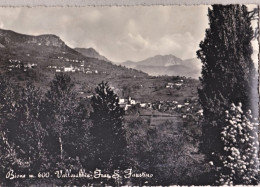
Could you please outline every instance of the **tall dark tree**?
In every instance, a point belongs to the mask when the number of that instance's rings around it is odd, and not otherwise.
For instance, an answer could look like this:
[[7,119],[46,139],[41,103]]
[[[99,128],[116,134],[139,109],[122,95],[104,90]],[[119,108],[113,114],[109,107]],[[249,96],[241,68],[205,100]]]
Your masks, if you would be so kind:
[[111,89],[107,83],[101,82],[96,89],[96,95],[91,99],[93,110],[90,115],[90,119],[92,120],[92,126],[89,132],[93,135],[94,151],[94,163],[96,168],[103,169],[119,169],[124,167],[125,161],[124,163],[126,145],[125,128],[124,130],[123,121],[124,111],[119,105],[119,99],[117,95]]
[[222,166],[222,164],[219,160],[219,155],[223,154],[223,144],[220,133],[222,128],[225,123],[225,112],[233,102],[237,105],[241,101],[244,111],[252,109],[255,116],[257,113],[257,107],[254,107],[258,101],[256,96],[257,84],[256,72],[251,57],[253,50],[251,45],[251,41],[253,38],[253,31],[251,25],[251,18],[246,6],[242,5],[229,5],[225,6],[221,5],[213,5],[211,9],[208,10],[209,22],[210,28],[206,30],[206,37],[200,44],[200,48],[197,52],[197,56],[202,60],[202,68],[201,87],[199,90],[199,96],[201,105],[202,105],[206,122],[203,126],[203,144],[201,145],[201,149],[206,155],[209,160],[213,161],[216,166]]

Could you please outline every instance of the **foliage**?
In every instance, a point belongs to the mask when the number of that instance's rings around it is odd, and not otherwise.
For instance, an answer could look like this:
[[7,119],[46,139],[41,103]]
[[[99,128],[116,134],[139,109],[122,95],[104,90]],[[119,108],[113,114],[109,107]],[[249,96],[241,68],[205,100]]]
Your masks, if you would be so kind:
[[1,114],[6,114],[0,118],[2,122],[0,137],[1,137],[1,167],[2,165],[1,174],[2,174],[11,169],[22,172],[26,172],[31,171],[31,172],[40,171],[46,168],[46,152],[43,145],[44,140],[46,132],[42,127],[38,119],[39,115],[40,105],[41,101],[40,94],[39,90],[35,88],[32,84],[28,84],[18,92],[18,87],[13,84],[3,76],[1,83],[1,87],[3,91],[1,97]]
[[[73,90],[73,84],[68,75],[61,74],[56,76],[51,83],[50,90],[44,95],[31,83],[26,84],[24,88],[18,86],[5,77],[1,77],[0,82],[0,87],[2,91],[0,97],[0,118],[1,122],[0,135],[0,173],[2,179],[7,171],[14,170],[15,172],[36,174],[41,171],[52,171],[58,168],[77,170],[82,168],[82,163],[86,163],[88,159],[88,130],[87,109],[85,105],[85,100],[79,100]],[[25,183],[16,180],[12,181],[5,180],[3,185],[14,186],[24,185],[29,180],[24,180]],[[62,157],[61,159],[59,149],[62,143]],[[59,134],[62,139],[62,142],[57,141]],[[71,181],[67,180],[64,184]]]
[[71,157],[75,159],[78,156],[82,156],[87,148],[86,145],[88,142],[88,135],[87,131],[88,127],[86,119],[87,111],[85,107],[82,103],[78,101],[76,92],[74,90],[74,85],[70,77],[66,74],[58,74],[51,83],[50,88],[46,94],[41,118],[42,122],[49,133],[48,140],[52,142],[52,144],[48,144],[48,149],[49,153],[54,153],[52,156],[53,162],[61,161],[62,162],[65,157]]
[[1,76],[0,77],[0,91],[1,89],[0,96],[0,178],[4,178],[5,173],[7,169],[9,169],[13,167],[17,168],[21,164],[21,160],[17,157],[17,155],[16,151],[14,147],[15,145],[10,142],[7,136],[8,129],[8,125],[6,124],[10,121],[9,120],[13,118],[17,100],[17,90],[14,89],[14,85],[10,83],[10,80],[5,77]]
[[183,126],[182,130],[186,138],[186,140],[194,144],[194,145],[198,145],[200,142],[200,141],[202,134],[202,130],[201,126],[203,119],[203,117],[201,116],[195,115],[191,113],[189,115],[188,113],[186,119],[183,119]]
[[224,155],[217,155],[220,159],[223,165],[220,169],[220,175],[217,181],[218,184],[223,185],[234,185],[241,184],[248,185],[257,184],[258,166],[259,168],[258,151],[259,147],[258,136],[258,122],[253,119],[252,118],[251,110],[244,114],[241,108],[242,107],[241,102],[237,107],[232,103],[230,111],[226,111],[226,121],[225,126],[222,127],[221,138],[224,144]]
[[91,101],[93,110],[90,114],[90,119],[93,125],[90,129],[90,132],[93,138],[93,165],[97,168],[106,170],[122,169],[126,167],[125,154],[126,144],[125,135],[125,131],[123,123],[123,119],[124,111],[119,105],[119,99],[117,95],[111,89],[107,83],[101,82],[96,89],[96,95],[92,97]]
[[213,8],[208,10],[209,22],[210,28],[206,30],[206,37],[200,44],[200,48],[197,52],[197,56],[202,60],[202,68],[201,87],[199,90],[199,98],[204,112],[205,120],[202,126],[202,138],[201,151],[206,154],[207,159],[213,162],[216,167],[222,167],[222,162],[218,155],[225,155],[226,153],[223,149],[224,143],[221,139],[221,133],[225,124],[225,112],[229,107],[231,103],[235,103],[237,106],[240,101],[243,105],[243,110],[252,109],[252,113],[254,116],[258,115],[258,108],[255,103],[258,103],[257,90],[257,78],[253,62],[251,58],[252,52],[251,40],[253,39],[253,32],[250,20],[250,15],[247,10],[247,7],[243,5],[212,5]]
[[134,179],[131,181],[135,184],[145,184],[146,180],[151,185],[168,185],[177,184],[179,185],[204,184],[200,177],[202,175],[205,168],[203,164],[203,156],[199,154],[194,146],[186,142],[185,138],[182,132],[176,129],[176,126],[172,122],[168,121],[157,126],[159,127],[150,127],[148,123],[140,118],[127,120],[127,131],[128,153],[128,158],[130,161],[131,165],[136,172],[146,172],[155,175],[150,179],[145,178],[143,179]]
[[[118,97],[111,89],[107,83],[100,83],[96,89],[96,95],[91,98],[91,106],[88,105],[88,100],[80,97],[75,90],[74,83],[68,75],[60,73],[56,75],[52,81],[48,90],[44,93],[30,83],[20,87],[4,77],[0,79],[1,94],[0,99],[0,173],[3,178],[7,171],[12,169],[18,172],[36,174],[40,171],[54,171],[60,169],[71,169],[77,171],[82,168],[89,170],[102,169],[102,173],[110,172],[116,169],[123,171],[131,166],[135,171],[153,173],[154,177],[150,179],[130,179],[133,184],[143,184],[147,181],[151,185],[160,184],[168,185],[173,184],[201,184],[199,179],[205,168],[203,164],[203,158],[192,144],[187,143],[184,133],[177,130],[175,124],[169,121],[154,127],[150,126],[149,119],[146,123],[141,119],[125,122],[124,110],[118,105]],[[28,178],[24,180],[5,181],[0,185],[15,186],[24,186],[41,184],[46,185],[51,184],[60,185],[81,185],[87,183],[85,179],[61,179],[50,178],[45,180]],[[129,116],[136,118],[142,110],[138,104]],[[104,179],[103,183],[115,185],[113,181]],[[90,111],[90,117],[87,116]],[[98,178],[95,182],[99,182]]]
[[4,125],[8,119],[12,118],[13,114],[12,112],[15,111],[15,108],[17,104],[17,98],[18,92],[14,85],[11,83],[9,79],[3,76],[0,76],[0,91],[1,89],[0,96],[0,115],[1,125],[0,127],[2,131],[6,126]]
[[39,119],[40,107],[42,100],[40,91],[31,84],[33,83],[28,83],[21,91],[19,99],[17,103],[17,108],[14,116],[12,119],[8,129],[8,135],[10,132],[9,140],[14,142],[14,143],[19,149],[21,154],[20,157],[27,161],[29,164],[29,167],[32,172],[40,171],[47,168],[42,164],[46,164],[46,151],[44,147],[44,141],[47,134],[46,130],[43,128]]
[[200,44],[200,50],[197,51],[197,55],[201,60],[203,65],[202,68],[202,76],[200,80],[202,84],[202,88],[199,93],[200,95],[200,100],[205,110],[205,116],[208,118],[214,116],[216,117],[214,105],[218,105],[211,100],[215,99],[222,101],[222,99],[227,100],[229,104],[233,103],[238,104],[238,102],[242,102],[243,108],[248,109],[251,105],[250,101],[251,93],[250,93],[252,86],[252,81],[255,77],[255,70],[253,62],[251,58],[252,50],[251,41],[253,37],[253,33],[249,16],[246,6],[242,5],[229,5],[225,6],[221,5],[213,5],[213,9],[209,9],[209,14],[210,28],[206,30],[206,37]]

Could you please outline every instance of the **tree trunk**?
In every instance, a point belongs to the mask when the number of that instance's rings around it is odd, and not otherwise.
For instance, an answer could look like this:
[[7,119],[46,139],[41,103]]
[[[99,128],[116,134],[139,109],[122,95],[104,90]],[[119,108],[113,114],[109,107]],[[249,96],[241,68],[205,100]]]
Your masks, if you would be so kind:
[[60,157],[62,161],[63,158],[63,149],[61,136],[59,136],[60,150]]

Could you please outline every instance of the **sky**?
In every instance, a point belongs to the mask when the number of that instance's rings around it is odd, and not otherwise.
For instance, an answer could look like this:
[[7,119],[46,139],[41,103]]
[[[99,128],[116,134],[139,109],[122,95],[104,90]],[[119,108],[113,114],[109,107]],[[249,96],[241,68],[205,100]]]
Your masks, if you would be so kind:
[[[73,48],[78,47],[88,48],[92,47],[113,62],[122,62],[128,60],[139,61],[152,56],[159,55],[166,55],[171,54],[183,59],[196,58],[196,50],[198,50],[200,41],[204,39],[205,33],[205,29],[208,28],[208,21],[207,12],[208,6],[203,5],[201,6],[150,6],[118,7],[69,7],[65,8],[58,7],[48,8],[44,7],[30,8],[0,8],[0,28],[11,30],[21,33],[31,35],[50,34],[54,34],[58,36],[68,45]],[[257,40],[253,43],[255,51],[257,48]]]

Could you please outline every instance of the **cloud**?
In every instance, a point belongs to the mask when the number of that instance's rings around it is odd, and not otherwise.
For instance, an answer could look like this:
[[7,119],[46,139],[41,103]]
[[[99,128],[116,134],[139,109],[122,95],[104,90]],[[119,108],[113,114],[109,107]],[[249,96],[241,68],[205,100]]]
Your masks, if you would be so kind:
[[117,42],[118,45],[122,47],[125,47],[130,48],[130,49],[135,51],[144,50],[150,46],[150,42],[146,39],[144,39],[144,37],[139,34],[135,34],[129,33],[128,34],[119,40]]
[[160,54],[174,54],[179,57],[183,58],[190,57],[194,57],[194,54],[197,43],[193,36],[192,36],[190,32],[184,32],[186,33],[181,33],[169,35],[165,35],[161,37],[158,41],[153,42],[153,45],[151,45],[151,49],[152,49],[155,51],[160,51]]
[[[143,59],[148,57],[151,56],[159,54],[164,55],[173,54],[179,57],[184,59],[189,58],[194,58],[196,55],[196,51],[198,48],[198,43],[201,41],[195,39],[190,32],[184,32],[186,33],[178,34],[172,34],[170,35],[166,34],[156,38],[146,38],[143,36],[139,34],[128,33],[125,37],[121,38],[117,41],[117,46],[118,44],[120,48],[126,49],[129,51],[135,51],[136,56],[139,58]],[[137,58],[133,60],[141,60]]]
[[0,28],[4,29],[2,28],[4,28],[4,24],[1,20],[0,23]]
[[20,33],[37,35],[42,34],[55,34],[59,36],[71,47],[92,47],[108,58],[116,62],[120,62],[128,60],[134,60],[138,61],[153,56],[160,54],[164,55],[168,54],[172,54],[183,59],[194,58],[200,42],[205,36],[205,30],[208,26],[208,21],[207,12],[208,6],[203,5],[199,6],[147,6],[125,7],[59,7],[45,8],[47,7],[23,8],[0,8],[0,26]]
[[181,46],[177,41],[175,36],[172,36],[166,35],[164,36],[157,41],[151,45],[151,49],[156,50],[154,51],[159,51],[163,52],[164,51],[168,53],[169,51],[174,50],[178,50],[182,47]]

